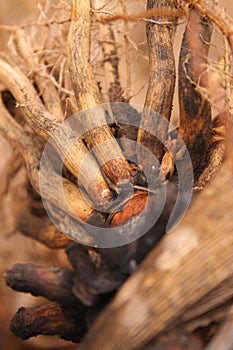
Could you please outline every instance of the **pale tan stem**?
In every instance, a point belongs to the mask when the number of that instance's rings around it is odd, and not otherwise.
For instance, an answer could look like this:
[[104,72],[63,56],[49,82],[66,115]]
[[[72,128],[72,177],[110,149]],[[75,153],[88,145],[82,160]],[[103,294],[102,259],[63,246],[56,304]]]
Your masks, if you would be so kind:
[[[125,44],[126,60],[126,99],[129,101],[131,94],[131,85],[132,81],[131,76],[131,63],[130,52],[129,47],[130,49],[129,40],[127,36],[128,34],[129,36],[129,25],[127,21],[125,21],[124,26],[124,32],[125,30],[124,39]],[[127,17],[127,9],[125,0],[120,0],[121,7],[125,16]]]
[[226,36],[229,42],[232,52],[233,50],[233,19],[221,8],[214,2],[207,0],[184,0],[180,2],[182,3],[183,2],[195,7],[201,14],[211,20]]
[[[31,183],[35,190],[40,194],[41,190],[39,182],[39,173],[41,153],[36,139],[24,130],[11,116],[4,106],[2,101],[0,98],[0,133],[20,152],[24,159],[27,167],[27,172]],[[64,195],[70,208],[70,212],[69,214],[76,218],[86,221],[90,219],[93,213],[94,209],[87,204],[84,200],[80,192],[79,188],[68,180],[64,178],[62,180]],[[67,211],[67,207],[64,202],[60,201],[57,194],[59,190],[59,188],[47,186],[49,187],[44,188],[43,193],[46,197],[44,198],[52,203],[62,210]],[[54,179],[60,177],[50,168],[47,175],[49,180],[53,179],[53,184],[57,184],[59,182],[54,180]]]
[[99,169],[98,165],[93,158],[89,154],[88,163],[86,160],[81,167],[81,164],[88,154],[89,152],[80,138],[73,143],[67,153],[66,151],[67,145],[71,142],[70,138],[74,139],[72,130],[61,131],[59,134],[54,132],[61,124],[53,115],[46,110],[33,87],[24,74],[17,68],[13,68],[8,64],[2,60],[0,60],[0,79],[2,82],[14,96],[20,107],[27,117],[26,121],[44,140],[48,140],[53,135],[53,143],[59,155],[64,158],[64,163],[74,176],[79,178],[80,183],[86,190],[92,200],[100,205],[106,205],[106,200],[111,199],[111,192]]
[[[71,24],[68,37],[68,63],[70,70],[71,79],[76,98],[78,102],[79,107],[83,110],[95,107],[92,111],[85,113],[80,117],[86,131],[85,138],[90,148],[96,147],[94,151],[95,155],[109,179],[116,185],[122,181],[131,179],[131,170],[118,144],[114,138],[106,121],[104,110],[100,106],[101,102],[99,89],[90,63],[90,37],[91,15],[90,0],[72,0],[72,9]],[[100,147],[103,142],[108,143]],[[111,153],[111,161],[108,160]]]
[[[113,29],[111,23],[106,23],[104,24],[100,22],[98,25],[99,29],[99,35],[101,35],[101,46],[103,53],[103,57],[104,73],[103,82],[100,83],[104,86],[104,90],[107,94],[107,100],[111,102],[126,102],[124,95],[124,91],[121,85],[119,73],[119,57],[117,48],[117,44]],[[109,117],[111,117],[111,122],[113,123],[115,122],[112,110]]]
[[58,121],[63,121],[64,117],[58,92],[56,88],[49,78],[49,74],[45,65],[39,63],[38,56],[33,56],[33,50],[23,30],[19,29],[15,32],[16,43],[19,53],[28,65],[28,66],[33,68],[34,75],[34,79],[40,91],[44,101],[45,105],[49,112],[55,116]]
[[[142,117],[138,134],[138,143],[144,145],[156,157],[159,162],[161,161],[164,153],[164,143],[167,139],[168,127],[168,123],[164,123],[162,119],[170,120],[175,83],[175,63],[173,51],[173,42],[175,30],[176,19],[171,17],[161,17],[159,16],[154,18],[154,22],[147,22],[147,35],[149,54],[149,78],[148,87],[145,104],[145,109]],[[151,168],[155,165],[153,159],[155,158],[149,156],[144,149],[140,147],[138,157],[139,161],[151,176],[151,180],[157,176],[151,172]],[[148,0],[148,10],[166,7],[174,8],[174,1],[170,0]],[[162,118],[153,118],[149,111],[159,112]],[[145,131],[150,129],[151,133]]]
[[39,217],[34,215],[30,212],[24,210],[19,216],[16,223],[16,229],[25,236],[37,241],[43,244],[52,249],[61,249],[65,248],[68,244],[72,242],[69,238],[62,234],[51,222],[48,217]]
[[99,22],[106,23],[112,22],[120,20],[136,22],[140,21],[151,20],[153,21],[153,18],[158,16],[165,17],[170,17],[175,19],[179,19],[186,15],[186,11],[182,9],[178,9],[164,6],[165,7],[158,8],[154,8],[138,13],[131,14],[123,13],[114,14],[107,18],[102,17]]

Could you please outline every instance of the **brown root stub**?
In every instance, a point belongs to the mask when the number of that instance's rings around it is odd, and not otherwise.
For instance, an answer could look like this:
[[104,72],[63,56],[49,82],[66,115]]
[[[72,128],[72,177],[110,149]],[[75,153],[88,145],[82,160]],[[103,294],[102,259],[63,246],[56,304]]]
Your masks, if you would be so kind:
[[73,272],[69,270],[60,268],[43,268],[33,264],[14,264],[10,269],[6,271],[5,276],[6,283],[13,289],[19,291],[32,294],[36,296],[40,295],[52,301],[57,302],[64,305],[73,305],[73,307],[81,308],[81,304],[75,297],[72,293]]
[[61,249],[66,247],[71,241],[71,240],[59,231],[50,221],[45,215],[42,220],[40,216],[33,215],[29,212],[23,212],[19,217],[16,224],[16,228],[24,235],[33,239],[39,242],[52,249]]
[[86,326],[85,321],[82,316],[82,312],[79,313],[76,309],[70,308],[63,309],[60,305],[54,303],[51,303],[32,308],[20,308],[14,317],[11,321],[10,327],[12,332],[17,336],[25,340],[36,336],[40,334],[47,335],[59,335],[62,339],[66,339],[75,342],[79,342],[86,330]]
[[98,259],[95,261],[93,261],[92,256],[92,250],[88,250],[87,248],[83,247],[78,244],[72,244],[66,248],[66,252],[75,272],[74,271],[73,285],[72,290],[74,294],[83,304],[87,306],[98,305],[98,301],[100,296],[110,293],[118,289],[122,283],[125,277],[119,270],[117,273],[115,273],[109,269],[104,260],[102,255],[97,251],[95,251],[95,254]]

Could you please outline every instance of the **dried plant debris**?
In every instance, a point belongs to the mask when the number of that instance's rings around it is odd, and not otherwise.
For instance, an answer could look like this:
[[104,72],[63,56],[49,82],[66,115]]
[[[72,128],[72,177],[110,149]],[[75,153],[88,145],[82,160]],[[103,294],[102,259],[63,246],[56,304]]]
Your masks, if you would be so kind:
[[[21,308],[11,321],[11,330],[24,340],[39,334],[58,335],[64,339],[82,343],[82,349],[150,349],[155,340],[157,349],[169,349],[174,345],[173,340],[163,341],[167,334],[178,339],[176,345],[180,347],[182,331],[190,339],[195,339],[200,349],[207,343],[207,339],[191,332],[205,325],[222,321],[232,299],[232,240],[228,214],[232,212],[232,203],[228,200],[232,191],[232,158],[231,146],[226,153],[225,137],[232,121],[232,79],[233,21],[213,0],[179,0],[117,1],[62,0],[42,2],[37,21],[16,26],[0,25],[0,30],[10,32],[9,45],[0,57],[0,132],[23,157],[28,177],[28,205],[16,220],[16,230],[52,249],[64,249],[70,263],[70,269],[41,267],[33,264],[15,264],[5,274],[6,283],[15,290],[46,298],[49,303],[33,308]],[[135,96],[133,68],[142,56],[149,62],[148,82],[144,106],[140,111],[128,102]],[[108,248],[101,246],[100,229],[120,228],[122,236],[127,236],[127,244]],[[171,216],[174,224],[178,220],[186,202],[187,190],[196,192],[196,199],[183,222],[170,234],[166,235]],[[223,49],[221,61],[215,63],[209,53],[215,28],[223,34]],[[179,91],[180,125],[177,129],[170,124],[176,79]],[[177,25],[186,22],[179,57],[177,78],[174,52],[174,43]],[[40,177],[44,174],[41,162],[46,143],[52,139],[53,156],[46,160],[47,182],[41,184]],[[133,38],[132,31],[139,25],[144,27],[149,57]],[[80,112],[80,119],[75,126],[82,136],[76,140],[72,123],[65,130],[61,127],[75,112]],[[143,235],[131,240],[146,224],[151,214],[159,216]],[[229,314],[226,323],[220,330],[220,335],[228,332],[231,321]],[[43,207],[42,200],[55,220],[51,223]],[[57,158],[65,162],[60,174],[56,165]],[[96,232],[91,234],[83,223],[94,226]],[[210,344],[209,349],[220,342],[217,335]],[[178,183],[181,172],[184,184]],[[65,197],[61,198],[60,183]],[[193,182],[188,175],[193,170]],[[177,209],[177,200],[182,208]],[[72,240],[83,242],[84,246]]]

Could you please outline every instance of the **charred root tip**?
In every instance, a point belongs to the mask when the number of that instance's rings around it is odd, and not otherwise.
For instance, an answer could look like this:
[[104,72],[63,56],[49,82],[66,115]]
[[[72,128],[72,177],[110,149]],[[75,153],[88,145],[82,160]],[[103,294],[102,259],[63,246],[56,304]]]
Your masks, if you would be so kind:
[[73,311],[68,309],[64,310],[59,305],[51,303],[33,308],[27,308],[21,307],[11,321],[10,326],[11,331],[17,336],[24,340],[34,337],[41,334],[44,335],[59,335],[62,339],[69,340],[75,342],[79,342],[83,336],[86,331],[86,323],[84,319],[78,315],[74,315]]
[[83,308],[80,302],[74,295],[72,292],[73,275],[73,271],[67,269],[61,268],[43,268],[33,264],[15,264],[9,269],[5,273],[5,279],[8,286],[17,291],[26,293],[30,293],[35,296],[42,296],[52,301],[68,307],[71,305],[78,310]]

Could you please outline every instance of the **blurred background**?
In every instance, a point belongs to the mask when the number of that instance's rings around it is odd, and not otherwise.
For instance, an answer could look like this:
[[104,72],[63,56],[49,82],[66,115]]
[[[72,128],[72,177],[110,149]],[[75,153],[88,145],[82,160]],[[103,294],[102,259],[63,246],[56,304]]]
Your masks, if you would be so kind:
[[[26,341],[22,341],[14,336],[9,329],[9,324],[10,320],[19,307],[24,306],[31,307],[43,303],[42,299],[33,297],[29,295],[21,293],[16,293],[6,286],[4,280],[4,271],[14,263],[23,262],[28,262],[35,263],[42,266],[69,266],[64,251],[55,252],[23,236],[15,230],[15,218],[26,208],[27,202],[27,194],[25,186],[26,180],[26,174],[22,164],[22,160],[7,142],[0,135],[0,349],[25,350],[54,349],[79,349],[77,345],[60,340],[55,337],[46,337],[40,336],[34,339]],[[130,28],[130,35],[133,40],[140,44],[140,53],[137,53],[137,60],[134,56],[136,51],[132,51],[132,61],[131,65],[132,81],[132,91],[134,96],[131,101],[138,104],[143,104],[145,96],[148,74],[148,60],[146,54],[145,32],[144,25],[133,24]],[[3,24],[13,25],[31,22],[36,19],[39,13],[37,0],[0,0],[0,23]],[[130,1],[127,9],[130,14],[145,9],[145,0],[139,1]],[[215,41],[217,46],[213,47],[211,55],[216,60],[221,59],[221,41],[218,34],[215,34]],[[233,16],[233,2],[229,0],[221,0],[219,5],[225,8],[227,12]],[[0,48],[2,51],[6,47],[9,36],[6,32],[0,31]],[[183,28],[179,26],[175,48],[176,57],[178,55],[180,42]],[[179,113],[176,100],[175,99],[173,117],[177,123]],[[122,71],[124,71],[124,62],[122,62]],[[46,1],[40,1],[42,5]]]

